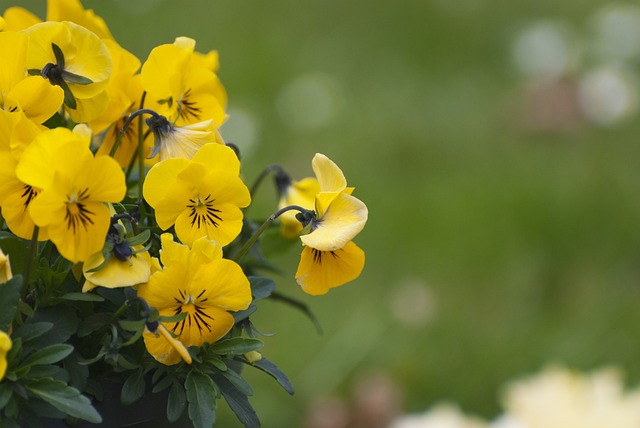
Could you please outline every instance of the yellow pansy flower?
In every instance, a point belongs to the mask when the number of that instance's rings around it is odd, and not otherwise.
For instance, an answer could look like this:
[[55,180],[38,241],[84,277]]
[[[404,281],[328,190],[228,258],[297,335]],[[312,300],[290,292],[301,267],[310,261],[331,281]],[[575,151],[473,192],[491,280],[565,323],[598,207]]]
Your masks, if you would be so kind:
[[27,67],[30,73],[43,75],[53,85],[61,87],[64,91],[64,102],[68,111],[76,122],[84,122],[94,119],[107,108],[108,96],[105,91],[108,84],[112,68],[112,60],[108,49],[103,41],[96,35],[80,25],[65,21],[66,22],[45,22],[34,25],[23,31],[29,36]]
[[192,61],[193,48],[181,38],[178,44],[167,44],[158,46],[151,51],[141,70],[142,86],[148,94],[149,108],[166,117],[177,125],[183,125],[201,122],[205,120],[213,119],[217,127],[221,126],[225,119],[224,106],[226,95],[221,95],[223,90],[217,77],[212,71],[204,67],[200,67]]
[[[221,248],[213,242],[205,238],[201,238],[194,242],[192,248],[174,242],[171,234],[163,234],[161,260],[163,264],[163,270],[154,273],[147,284],[141,285],[138,289],[138,296],[146,301],[148,305],[157,309],[161,316],[171,316],[187,313],[186,319],[175,323],[165,323],[167,327],[185,347],[200,346],[204,343],[212,343],[223,337],[234,326],[234,317],[228,312],[247,309],[252,300],[249,282],[239,265],[232,261],[223,258]],[[147,332],[143,335],[148,352],[161,362],[168,365],[178,363],[182,357],[166,337]]]
[[350,241],[363,229],[368,217],[368,211],[365,204],[351,195],[353,188],[348,188],[345,177],[337,165],[324,155],[316,154],[313,159],[312,166],[320,186],[320,192],[316,195],[315,204],[316,218],[309,222],[310,232],[301,236],[301,240],[305,245],[321,251],[334,251],[342,248]]
[[152,158],[158,155],[159,161],[174,158],[192,159],[201,147],[209,143],[215,143],[224,144],[213,120],[211,119],[205,121],[183,126],[175,126],[168,121],[166,117],[160,115],[149,118],[146,122],[154,136],[154,146],[149,157]]
[[368,217],[368,211],[366,205],[351,195],[353,188],[347,187],[346,179],[338,166],[323,154],[316,154],[313,159],[312,166],[319,184],[320,191],[315,198],[315,212],[307,216],[299,214],[296,218],[301,219],[305,225],[301,237],[304,247],[295,277],[297,282],[306,293],[314,295],[321,295],[358,277],[362,271],[365,261],[365,253],[351,240],[363,229]]
[[73,262],[83,261],[102,248],[110,223],[110,214],[105,202],[119,202],[124,198],[126,191],[124,174],[117,163],[112,158],[105,156],[94,157],[84,139],[68,129],[58,128],[42,132],[24,151],[16,169],[16,176],[25,183],[42,191],[31,201],[29,212],[36,225],[47,228],[50,238],[64,257]]
[[22,111],[31,120],[40,125],[56,113],[63,103],[63,90],[59,87],[53,87],[44,78],[37,76],[26,76],[28,36],[22,33],[10,31],[0,32],[0,52],[3,52],[3,65],[0,69],[0,109],[11,112]]
[[7,366],[7,361],[6,357],[12,346],[12,342],[8,334],[4,331],[0,331],[0,381],[4,378],[6,372]]
[[144,183],[143,194],[146,201],[154,208],[157,223],[164,231],[174,224],[177,237],[188,246],[199,238],[206,237],[215,241],[222,246],[229,244],[241,232],[243,215],[240,209],[249,205],[250,197],[248,189],[239,177],[240,162],[231,148],[219,144],[205,144],[192,159],[172,158],[158,163],[151,168]]

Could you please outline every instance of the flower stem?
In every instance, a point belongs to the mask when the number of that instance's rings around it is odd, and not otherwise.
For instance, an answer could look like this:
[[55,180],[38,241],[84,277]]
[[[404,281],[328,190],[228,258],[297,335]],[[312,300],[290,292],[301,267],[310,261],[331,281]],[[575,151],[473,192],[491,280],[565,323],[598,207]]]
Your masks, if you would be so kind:
[[271,172],[276,171],[281,171],[282,167],[277,164],[273,164],[266,167],[255,180],[250,190],[250,193],[252,200],[259,186],[262,182]]
[[310,211],[297,205],[292,205],[283,208],[279,210],[270,216],[258,229],[245,243],[240,249],[234,256],[233,259],[236,263],[240,261],[244,255],[248,252],[253,245],[261,235],[273,222],[276,219],[281,215],[288,211],[292,210],[296,210],[303,213]]
[[34,228],[31,239],[29,247],[29,253],[26,266],[25,273],[24,283],[26,287],[28,287],[30,276],[34,261],[37,256],[38,238],[39,230],[39,226],[34,226]]
[[[120,144],[122,139],[126,133],[126,131],[132,122],[135,118],[140,116],[140,123],[142,123],[142,114],[149,114],[155,117],[159,115],[155,111],[148,109],[142,109],[142,108],[132,113],[129,117],[128,117],[120,131],[117,136],[113,146],[109,154],[113,158]],[[144,101],[144,94],[142,99],[141,105]],[[139,127],[139,131],[142,129]]]

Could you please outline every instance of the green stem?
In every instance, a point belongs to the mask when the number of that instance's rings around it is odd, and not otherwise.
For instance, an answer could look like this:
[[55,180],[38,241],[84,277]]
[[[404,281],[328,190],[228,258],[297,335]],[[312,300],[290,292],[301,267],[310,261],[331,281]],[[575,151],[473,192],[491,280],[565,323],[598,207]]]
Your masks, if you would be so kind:
[[29,249],[29,253],[25,273],[24,283],[27,288],[29,283],[31,272],[33,267],[34,261],[37,256],[38,241],[39,227],[34,225],[34,228],[31,239]]
[[266,167],[255,180],[250,190],[250,193],[252,200],[259,186],[262,182],[271,172],[276,171],[281,171],[282,167],[277,164],[273,164]]
[[[149,114],[155,116],[159,116],[155,111],[147,109],[142,109],[142,106],[140,109],[134,112],[128,117],[120,131],[117,136],[113,146],[109,154],[113,158],[120,144],[122,139],[126,133],[126,131],[136,117],[140,117],[140,123],[142,123],[142,114]],[[144,94],[143,99],[141,103],[145,102],[144,101]]]
[[240,261],[244,255],[248,252],[253,245],[265,230],[281,215],[288,211],[292,210],[296,210],[303,213],[310,211],[299,206],[292,205],[283,208],[279,210],[270,216],[249,239],[245,243],[238,252],[234,255],[233,259],[236,263]]

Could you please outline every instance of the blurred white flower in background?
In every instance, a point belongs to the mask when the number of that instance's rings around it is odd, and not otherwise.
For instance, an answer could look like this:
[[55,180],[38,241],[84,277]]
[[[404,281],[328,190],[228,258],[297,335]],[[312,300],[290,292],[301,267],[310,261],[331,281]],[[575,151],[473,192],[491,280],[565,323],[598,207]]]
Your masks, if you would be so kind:
[[622,68],[611,66],[604,66],[591,70],[580,79],[578,90],[578,98],[580,107],[586,118],[600,125],[613,125],[635,114],[638,108],[638,86],[634,77],[631,73]]
[[513,43],[512,51],[514,62],[521,73],[528,77],[545,78],[557,78],[567,73],[574,68],[579,56],[579,51],[573,31],[568,23],[560,21],[542,20],[533,23],[522,30]]
[[517,380],[507,386],[502,403],[506,413],[493,424],[491,428],[640,428],[640,391],[625,392],[620,373],[613,369],[600,370],[589,375],[552,366],[536,376]]
[[640,56],[640,7],[634,4],[613,4],[606,5],[597,12],[593,17],[591,21],[591,25],[594,33],[594,39],[592,43],[592,48],[596,56],[603,59],[626,60],[638,59]]
[[455,406],[451,404],[439,404],[423,414],[407,415],[397,419],[391,424],[390,428],[486,428],[488,425],[479,419],[465,415]]

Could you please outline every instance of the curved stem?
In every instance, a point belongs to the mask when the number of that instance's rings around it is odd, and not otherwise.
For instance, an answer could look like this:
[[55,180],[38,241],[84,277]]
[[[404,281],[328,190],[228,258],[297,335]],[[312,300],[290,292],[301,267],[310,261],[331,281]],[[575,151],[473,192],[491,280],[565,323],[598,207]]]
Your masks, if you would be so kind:
[[237,264],[253,245],[264,231],[273,223],[273,221],[286,212],[292,210],[296,210],[303,213],[310,211],[306,209],[296,205],[292,205],[283,208],[271,215],[245,243],[238,252],[234,255],[233,259]]
[[[140,121],[142,121],[141,115],[148,114],[158,118],[159,114],[152,110],[148,109],[142,109],[142,108],[132,113],[129,117],[128,117],[120,131],[117,136],[113,146],[109,154],[112,158],[115,154],[120,144],[120,143],[132,121],[137,117],[140,116]],[[147,93],[145,92],[142,99],[141,104],[144,103],[144,97]]]
[[273,164],[266,167],[255,180],[250,190],[250,194],[253,200],[254,193],[256,193],[259,186],[262,182],[271,172],[276,171],[281,171],[282,167],[277,164]]

